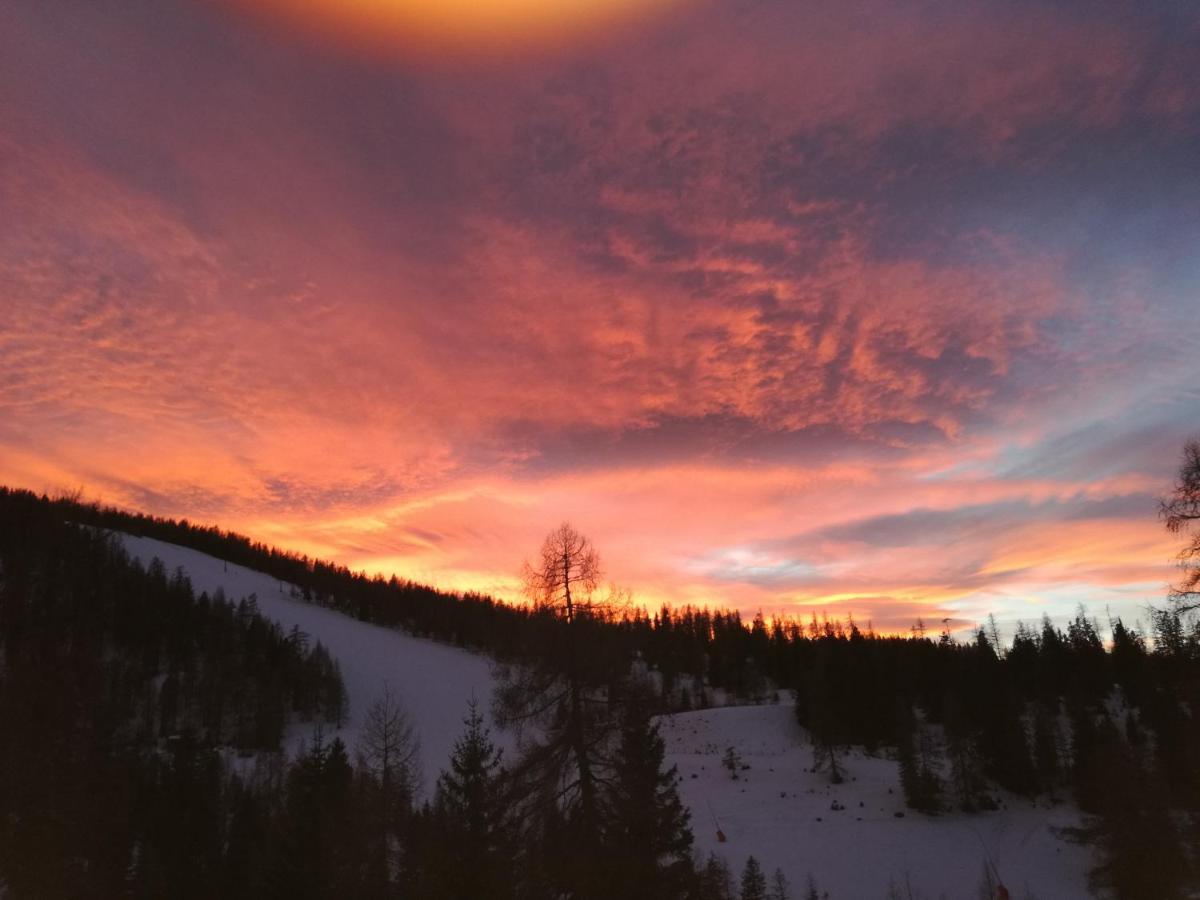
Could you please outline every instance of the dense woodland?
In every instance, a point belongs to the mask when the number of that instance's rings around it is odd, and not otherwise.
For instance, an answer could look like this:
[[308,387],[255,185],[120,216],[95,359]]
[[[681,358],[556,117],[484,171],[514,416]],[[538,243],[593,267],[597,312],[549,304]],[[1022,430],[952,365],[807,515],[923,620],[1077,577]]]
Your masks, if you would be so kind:
[[[255,613],[253,601],[195,596],[185,577],[131,563],[115,538],[29,493],[0,491],[0,777],[0,895],[21,898],[157,897],[412,897],[427,898],[504,897],[650,897],[692,896],[697,884],[690,854],[691,837],[647,702],[624,689],[625,702],[605,704],[613,740],[590,757],[603,784],[595,793],[594,817],[581,827],[571,806],[536,796],[532,784],[562,772],[557,759],[540,758],[505,770],[479,710],[464,709],[464,733],[429,802],[416,804],[411,754],[419,736],[387,693],[367,713],[362,744],[354,754],[339,740],[324,737],[346,714],[346,698],[336,664],[307,634],[282,632]],[[279,751],[288,726],[308,729],[312,736],[292,759]]]
[[[1009,642],[985,626],[966,643],[916,627],[906,636],[883,636],[850,622],[741,619],[736,612],[663,609],[655,615],[586,604],[597,575],[589,544],[566,526],[550,536],[534,575],[542,594],[525,607],[357,574],[209,528],[0,489],[0,720],[9,725],[0,739],[0,870],[15,896],[154,896],[695,897],[705,900],[784,895],[759,871],[733,878],[717,860],[693,861],[686,812],[679,803],[651,714],[710,702],[716,690],[761,703],[792,694],[798,719],[812,734],[813,764],[838,780],[845,750],[853,744],[895,758],[907,802],[925,815],[960,809],[985,814],[1016,795],[1041,804],[1074,800],[1087,815],[1078,837],[1100,849],[1095,881],[1123,898],[1187,896],[1200,882],[1200,627],[1183,602],[1156,611],[1146,635],[1118,619],[1100,625],[1082,609],[1064,630],[1048,620],[1019,628]],[[256,615],[252,603],[193,596],[185,578],[131,564],[102,529],[122,530],[192,547],[293,583],[302,598],[365,619],[488,652],[507,666],[496,714],[507,727],[530,726],[541,736],[520,759],[502,761],[477,710],[467,711],[463,737],[430,803],[417,807],[402,766],[350,758],[346,747],[315,735],[304,755],[287,764],[275,753],[286,721],[334,722],[345,713],[335,664],[303,635],[283,635]]]

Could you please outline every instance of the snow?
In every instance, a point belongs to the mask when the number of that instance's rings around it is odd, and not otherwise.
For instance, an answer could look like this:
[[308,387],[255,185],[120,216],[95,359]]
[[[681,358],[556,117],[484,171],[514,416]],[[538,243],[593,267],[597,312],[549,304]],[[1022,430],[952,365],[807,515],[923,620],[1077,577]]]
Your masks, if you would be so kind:
[[[339,663],[350,702],[350,712],[345,728],[338,732],[352,752],[356,746],[365,712],[388,684],[414,722],[421,741],[422,775],[426,797],[431,797],[440,770],[448,765],[455,741],[463,733],[468,701],[474,696],[483,711],[490,708],[494,682],[491,662],[480,655],[358,620],[344,614],[290,597],[291,586],[267,575],[183,547],[143,537],[119,535],[128,553],[146,566],[157,556],[170,573],[181,567],[197,594],[205,591],[212,595],[220,587],[232,602],[255,593],[259,612],[288,631],[296,625],[314,641],[319,640]],[[311,726],[294,732],[292,746],[311,736]],[[507,745],[503,735],[495,734],[499,746]],[[325,736],[331,739],[335,731],[328,729]]]
[[[702,710],[660,717],[668,762],[678,767],[681,797],[690,809],[697,850],[705,859],[712,850],[723,856],[737,877],[748,855],[754,854],[768,875],[780,867],[798,895],[812,872],[819,891],[828,891],[832,900],[887,897],[891,880],[904,889],[907,878],[917,897],[975,898],[988,857],[1015,900],[1027,895],[1047,900],[1088,899],[1087,872],[1093,863],[1088,849],[1059,836],[1053,829],[1080,826],[1079,816],[1071,805],[1048,806],[1001,793],[1006,808],[992,813],[925,816],[905,808],[895,761],[852,751],[844,760],[845,784],[832,785],[827,771],[811,772],[812,751],[790,704]],[[721,761],[730,746],[749,768],[734,780]],[[723,844],[717,838],[718,826],[727,839]],[[844,810],[830,809],[835,800]]]
[[[738,876],[747,856],[753,853],[769,876],[780,867],[799,897],[811,872],[819,889],[833,900],[886,899],[890,882],[913,886],[913,898],[975,898],[986,858],[991,861],[1016,900],[1028,896],[1049,900],[1088,898],[1086,874],[1093,862],[1088,849],[1062,838],[1053,829],[1080,825],[1079,816],[1070,804],[1054,807],[1000,794],[1006,808],[991,813],[927,816],[905,809],[895,761],[851,751],[844,759],[845,784],[833,786],[826,772],[811,773],[812,755],[805,732],[795,723],[791,704],[717,708],[660,717],[669,763],[679,767],[681,797],[691,810],[697,851],[702,859],[715,850]],[[326,646],[340,664],[350,700],[350,719],[341,734],[351,748],[356,744],[363,715],[387,681],[403,702],[421,735],[424,789],[431,792],[440,768],[446,766],[472,696],[489,709],[495,681],[490,661],[479,655],[358,620],[290,597],[290,586],[266,575],[178,546],[146,538],[121,535],[126,550],[145,564],[157,556],[170,572],[182,567],[197,593],[222,588],[231,601],[255,593],[261,613],[288,631],[295,625]],[[730,746],[749,767],[734,780],[721,761]],[[493,734],[509,755],[515,743],[508,734]],[[717,841],[718,826],[728,840]],[[831,810],[835,799],[845,809]]]

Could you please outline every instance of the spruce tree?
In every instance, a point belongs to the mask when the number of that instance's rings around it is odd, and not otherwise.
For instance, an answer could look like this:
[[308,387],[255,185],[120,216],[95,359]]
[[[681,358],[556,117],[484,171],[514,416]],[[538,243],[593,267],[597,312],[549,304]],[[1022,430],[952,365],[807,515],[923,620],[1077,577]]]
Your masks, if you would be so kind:
[[791,896],[790,891],[790,886],[782,870],[778,868],[774,872],[769,900],[790,900]]
[[621,742],[614,769],[611,787],[604,792],[602,805],[611,896],[652,900],[668,900],[686,895],[692,874],[690,856],[693,837],[689,825],[690,815],[678,796],[678,776],[675,767],[664,770],[665,747],[657,726],[651,722],[644,701],[633,696],[627,701],[621,729]]
[[281,853],[277,858],[273,895],[281,897],[312,897],[343,896],[356,891],[355,882],[362,842],[358,840],[352,797],[353,774],[343,742],[338,738],[326,745],[318,727],[309,749],[289,771],[286,807],[284,814]]
[[929,753],[922,738],[922,726],[910,708],[901,712],[900,734],[898,741],[898,757],[900,780],[906,803],[911,808],[929,814],[939,812],[942,807],[942,783]]
[[697,895],[700,900],[732,900],[732,878],[728,865],[722,858],[710,853],[704,867],[699,873],[698,882],[699,887]]
[[751,855],[747,859],[741,878],[741,885],[740,900],[768,900],[766,880],[760,865],[755,857]]
[[512,878],[512,849],[507,844],[502,752],[492,740],[474,699],[469,702],[465,733],[455,744],[449,768],[439,777],[433,815],[444,844],[444,869],[434,880],[446,889],[446,896],[499,898],[511,894]]

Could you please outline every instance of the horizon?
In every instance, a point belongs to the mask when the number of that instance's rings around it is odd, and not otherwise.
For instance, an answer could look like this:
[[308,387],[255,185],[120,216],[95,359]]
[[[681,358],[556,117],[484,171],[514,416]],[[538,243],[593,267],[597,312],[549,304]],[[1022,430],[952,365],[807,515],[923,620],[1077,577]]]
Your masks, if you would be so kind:
[[[630,596],[613,603],[606,591],[620,591],[620,586],[604,582],[588,596],[588,605],[596,597],[595,607],[618,618],[641,611],[654,620],[665,610],[675,614],[696,610],[717,614],[736,614],[747,629],[759,615],[770,628],[777,622],[796,626],[811,637],[817,628],[832,627],[840,633],[856,627],[865,634],[884,637],[919,636],[931,640],[945,631],[956,642],[971,641],[979,631],[983,631],[999,652],[1010,648],[1018,627],[1022,625],[1037,631],[1037,626],[1047,620],[1058,629],[1081,616],[1093,624],[1100,635],[1110,634],[1104,645],[1110,648],[1113,625],[1119,621],[1150,644],[1154,643],[1153,622],[1147,623],[1139,617],[1129,620],[1110,613],[1103,621],[1096,611],[1081,603],[1069,613],[1052,616],[1048,613],[1035,619],[1014,619],[1003,626],[992,612],[979,621],[963,621],[946,618],[932,625],[919,616],[904,627],[876,628],[871,620],[858,621],[852,609],[839,616],[831,616],[826,608],[805,607],[805,612],[784,609],[770,615],[761,609],[745,610],[720,602],[720,598],[700,605],[677,605],[667,601],[655,608]],[[63,491],[53,494],[0,484],[0,492],[25,492],[43,501],[72,503],[92,508],[101,513],[114,512],[121,515],[211,532],[315,564],[345,569],[352,578],[374,579],[432,589],[452,598],[478,597],[508,606],[533,607],[538,602],[525,591],[514,597],[503,597],[481,592],[428,584],[408,578],[399,572],[375,571],[347,566],[335,558],[316,557],[263,541],[254,536],[223,527],[218,522],[198,522],[183,518],[162,517],[89,499],[77,491]],[[157,537],[148,539],[194,550],[188,541],[177,543]],[[253,572],[260,571],[235,562],[235,566]],[[1172,608],[1165,604],[1155,608],[1164,611]],[[111,529],[117,535],[134,533]],[[568,521],[561,526],[571,527]]]
[[227,529],[283,549],[452,591],[517,598],[521,566],[555,525],[569,520],[596,545],[608,579],[653,613],[662,603],[871,621],[880,632],[904,632],[917,620],[973,624],[1071,618],[1078,604],[1134,622],[1176,581],[1181,540],[1158,521],[1157,501],[1171,490],[1184,442],[1200,431],[1197,373],[1200,221],[1200,16],[1176,3],[892,4],[594,0],[578,18],[550,19],[546,3],[491,4],[487,29],[457,6],[399,2],[391,24],[353,19],[351,5],[330,0],[309,20],[277,0],[113,4],[16,2],[0,12],[0,287],[0,481],[40,493],[81,490],[86,500]]

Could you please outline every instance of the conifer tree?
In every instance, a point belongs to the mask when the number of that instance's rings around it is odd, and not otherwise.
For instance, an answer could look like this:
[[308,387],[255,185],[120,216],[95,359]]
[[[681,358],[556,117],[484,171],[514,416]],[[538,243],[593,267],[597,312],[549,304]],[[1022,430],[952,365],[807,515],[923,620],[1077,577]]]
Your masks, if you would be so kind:
[[910,708],[901,713],[902,724],[898,748],[898,759],[901,784],[906,803],[909,807],[928,814],[936,813],[941,810],[942,784],[922,736],[922,726]]
[[743,869],[741,880],[740,900],[768,900],[767,893],[767,883],[760,864],[754,856],[750,854]]
[[628,698],[622,724],[621,742],[609,789],[604,792],[602,805],[612,896],[650,900],[668,900],[686,895],[692,872],[690,856],[693,837],[689,827],[690,815],[678,796],[678,776],[675,767],[664,770],[665,747],[657,726],[651,722],[644,700],[635,696]]
[[732,878],[727,862],[711,852],[699,874],[697,895],[700,900],[731,900],[733,891]]
[[433,811],[443,845],[444,869],[436,880],[449,896],[502,898],[512,892],[512,848],[508,842],[502,751],[495,746],[474,699],[469,702],[465,733],[456,742],[448,769],[439,778]]
[[354,892],[358,856],[361,846],[355,827],[351,792],[353,775],[344,745],[339,737],[327,745],[318,726],[308,750],[289,772],[281,853],[276,864],[275,896],[312,898],[347,895]]

